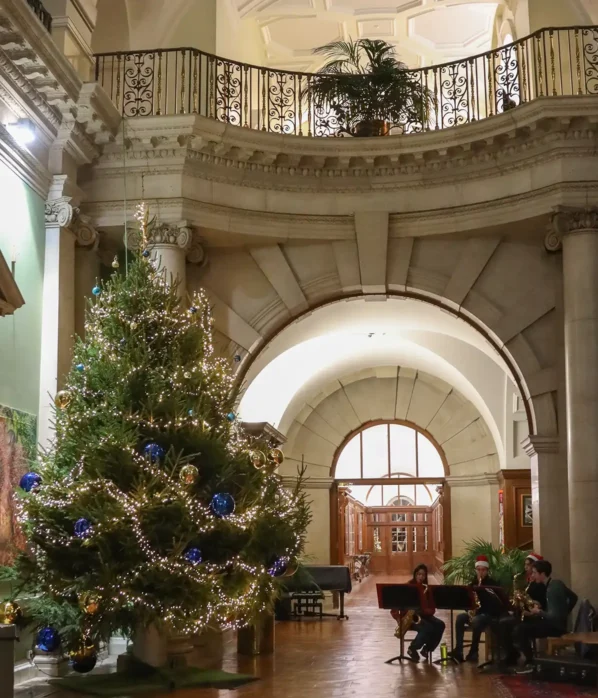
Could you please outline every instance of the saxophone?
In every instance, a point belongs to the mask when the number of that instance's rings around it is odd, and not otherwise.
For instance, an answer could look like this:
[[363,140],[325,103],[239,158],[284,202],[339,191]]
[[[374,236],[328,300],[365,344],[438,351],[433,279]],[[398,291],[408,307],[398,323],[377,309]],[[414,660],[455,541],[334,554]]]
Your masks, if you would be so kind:
[[472,623],[477,613],[481,607],[481,603],[478,595],[475,591],[474,593],[475,601],[475,605],[473,609],[469,610],[468,613],[470,624]]
[[[521,621],[523,621],[525,612],[529,612],[533,608],[539,604],[529,596],[528,591],[531,583],[528,583],[525,589],[514,589],[513,595],[511,599],[512,604],[516,613],[520,614]],[[516,582],[518,578],[524,573],[520,573],[514,576],[514,582]]]
[[[391,614],[397,622],[397,627],[394,634],[396,638],[403,639],[412,626],[416,621],[417,613],[413,610],[409,610],[404,614],[391,612]],[[428,585],[423,584],[424,594],[427,594]]]

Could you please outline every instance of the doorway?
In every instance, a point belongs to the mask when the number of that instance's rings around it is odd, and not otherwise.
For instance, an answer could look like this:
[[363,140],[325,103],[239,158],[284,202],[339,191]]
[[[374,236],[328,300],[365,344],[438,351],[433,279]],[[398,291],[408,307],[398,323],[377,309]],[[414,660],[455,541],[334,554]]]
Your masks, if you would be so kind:
[[450,516],[450,490],[446,484],[447,466],[441,448],[427,432],[413,424],[402,421],[379,421],[368,423],[349,435],[337,451],[333,467],[335,481],[331,494],[331,559],[333,564],[348,565],[354,573],[357,556],[369,555],[369,573],[387,576],[404,576],[410,574],[417,564],[426,564],[431,573],[440,574],[444,562],[451,555]]

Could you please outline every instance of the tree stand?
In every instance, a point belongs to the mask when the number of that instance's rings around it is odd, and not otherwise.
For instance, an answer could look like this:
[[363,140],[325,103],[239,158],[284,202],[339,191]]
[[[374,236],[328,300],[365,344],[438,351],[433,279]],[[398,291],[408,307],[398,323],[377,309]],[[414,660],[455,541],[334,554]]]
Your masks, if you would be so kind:
[[242,655],[249,656],[254,656],[273,653],[274,647],[275,631],[274,616],[271,614],[264,615],[253,624],[239,630],[237,636],[237,652]]
[[[156,668],[160,667],[175,668],[187,665],[188,655],[192,653],[194,648],[191,639],[186,636],[170,634],[166,629],[160,629],[153,624],[147,627],[138,629],[134,636],[131,654],[133,659]],[[123,662],[123,669],[126,670],[126,662]]]

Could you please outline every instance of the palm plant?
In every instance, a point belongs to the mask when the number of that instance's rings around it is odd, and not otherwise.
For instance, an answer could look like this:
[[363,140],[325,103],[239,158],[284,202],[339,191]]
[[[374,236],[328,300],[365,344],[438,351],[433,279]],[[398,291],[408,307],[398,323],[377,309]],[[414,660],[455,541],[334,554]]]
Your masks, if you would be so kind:
[[394,46],[382,40],[360,39],[345,41],[335,41],[315,49],[313,53],[325,56],[328,60],[319,70],[317,76],[310,80],[307,89],[317,109],[321,110],[328,106],[334,114],[340,131],[355,136],[387,135],[392,127],[400,126],[405,130],[422,130],[427,122],[434,97],[422,81],[421,74],[408,70],[406,65],[397,59]]
[[491,577],[510,593],[513,589],[514,578],[524,572],[524,562],[528,553],[517,548],[504,550],[480,539],[473,539],[467,546],[465,550],[461,555],[450,559],[443,565],[444,581],[448,584],[469,584],[474,576],[475,561],[478,556],[484,555],[489,559]]

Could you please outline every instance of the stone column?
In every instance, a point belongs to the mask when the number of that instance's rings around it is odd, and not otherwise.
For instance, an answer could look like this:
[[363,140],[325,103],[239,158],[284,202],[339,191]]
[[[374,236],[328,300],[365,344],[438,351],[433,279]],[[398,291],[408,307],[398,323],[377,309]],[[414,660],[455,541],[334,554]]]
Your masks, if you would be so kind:
[[560,440],[558,436],[545,436],[533,435],[528,437],[521,443],[525,451],[530,458],[533,514],[533,539],[534,551],[539,552],[553,564],[555,576],[568,582],[570,575],[569,544],[569,515],[567,497],[567,470],[564,455],[560,451]]
[[[197,264],[202,264],[206,258],[198,234],[188,225],[186,220],[175,224],[169,223],[156,224],[149,232],[148,246],[152,259],[163,273],[167,282],[171,284],[177,282],[179,295],[185,299],[187,295],[186,268],[187,261]],[[130,248],[136,251],[140,249],[141,241],[139,231],[129,232],[128,243]]]
[[551,250],[562,246],[563,262],[564,324],[567,424],[571,575],[572,588],[582,597],[597,602],[596,581],[598,574],[598,291],[598,208],[584,210],[559,208],[553,218],[555,234],[546,242]]
[[92,246],[96,243],[97,233],[91,226],[88,219],[80,215],[78,209],[72,206],[70,197],[62,197],[47,202],[45,207],[46,237],[44,268],[42,325],[42,346],[40,372],[40,395],[38,441],[43,446],[47,446],[52,437],[52,415],[51,400],[62,385],[65,376],[70,368],[75,330],[75,249],[77,244]]

